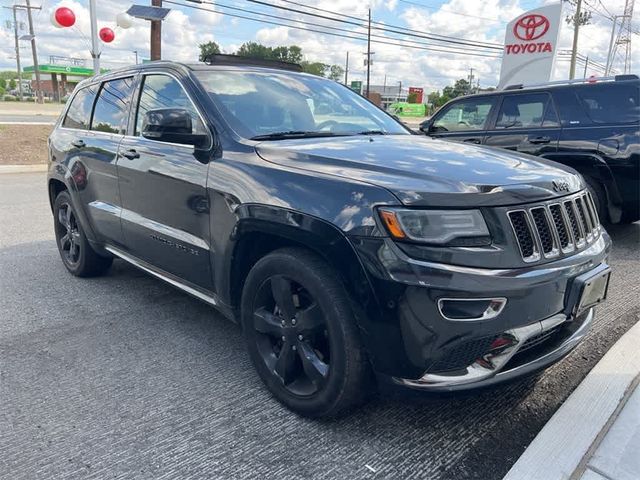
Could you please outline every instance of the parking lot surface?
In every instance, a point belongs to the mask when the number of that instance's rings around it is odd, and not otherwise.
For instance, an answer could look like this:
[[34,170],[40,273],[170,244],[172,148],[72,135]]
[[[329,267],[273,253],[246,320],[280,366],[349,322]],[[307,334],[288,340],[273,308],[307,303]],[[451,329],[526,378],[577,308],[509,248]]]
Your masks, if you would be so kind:
[[599,309],[591,334],[570,356],[546,372],[537,382],[527,381],[472,394],[436,396],[389,393],[376,397],[367,406],[340,420],[318,422],[299,418],[276,403],[263,388],[245,353],[239,327],[223,319],[213,309],[118,260],[105,278],[79,279],[67,274],[56,251],[44,174],[0,174],[0,447],[0,477],[8,479],[124,478],[337,478],[456,478],[500,479],[552,414],[603,354],[640,316],[640,224],[611,228],[614,246],[611,262],[614,269],[608,303]]

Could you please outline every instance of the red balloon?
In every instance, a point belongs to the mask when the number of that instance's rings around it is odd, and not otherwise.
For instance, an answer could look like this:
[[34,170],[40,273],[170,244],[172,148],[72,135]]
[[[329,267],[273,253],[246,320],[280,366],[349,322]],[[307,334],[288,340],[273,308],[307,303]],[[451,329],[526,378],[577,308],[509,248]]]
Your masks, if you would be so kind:
[[108,43],[112,42],[115,38],[115,34],[113,30],[107,27],[105,27],[101,29],[100,28],[99,35],[100,38],[103,42]]
[[57,27],[70,27],[74,25],[76,20],[76,17],[74,13],[70,8],[65,7],[61,7],[56,9],[52,18],[53,24]]

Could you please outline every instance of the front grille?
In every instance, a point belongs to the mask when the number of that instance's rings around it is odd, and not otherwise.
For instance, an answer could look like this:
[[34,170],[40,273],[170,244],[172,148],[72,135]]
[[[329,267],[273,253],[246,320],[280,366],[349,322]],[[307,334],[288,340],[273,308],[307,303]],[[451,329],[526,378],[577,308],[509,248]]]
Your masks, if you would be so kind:
[[443,357],[433,364],[429,371],[432,372],[441,372],[457,370],[465,368],[472,364],[479,358],[486,354],[489,350],[492,344],[499,336],[489,336],[467,341],[457,345],[448,351]]
[[593,200],[589,192],[584,192],[569,198],[561,203],[549,202],[545,204],[526,207],[508,212],[508,216],[514,232],[524,262],[532,262],[540,259],[542,253],[546,259],[557,256],[561,253],[567,253],[583,248],[597,239],[600,232],[599,222]]
[[518,355],[526,351],[544,343],[554,337],[559,332],[563,325],[557,325],[557,326],[533,336],[526,340],[524,344],[520,348],[518,351]]

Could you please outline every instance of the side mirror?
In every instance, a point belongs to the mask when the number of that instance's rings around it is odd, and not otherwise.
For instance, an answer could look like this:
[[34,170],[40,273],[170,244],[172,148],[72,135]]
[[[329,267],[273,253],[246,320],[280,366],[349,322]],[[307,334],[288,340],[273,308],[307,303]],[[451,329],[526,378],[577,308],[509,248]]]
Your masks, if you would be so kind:
[[433,123],[432,119],[428,119],[419,125],[419,129],[422,133],[427,134],[431,133],[433,131],[432,127]]
[[192,145],[196,148],[205,148],[210,138],[205,134],[201,134],[193,133],[192,116],[186,109],[172,108],[165,109],[160,109],[150,110],[145,113],[142,124],[142,136],[148,139],[179,144]]

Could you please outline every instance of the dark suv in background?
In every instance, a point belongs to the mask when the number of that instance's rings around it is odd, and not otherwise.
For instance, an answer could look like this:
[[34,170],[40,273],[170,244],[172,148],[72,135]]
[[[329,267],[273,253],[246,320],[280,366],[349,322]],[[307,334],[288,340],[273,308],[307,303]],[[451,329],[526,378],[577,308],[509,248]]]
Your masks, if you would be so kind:
[[262,380],[275,397],[295,411],[308,416],[333,416],[366,399],[375,379],[427,391],[467,389],[492,384],[540,370],[562,358],[585,336],[594,316],[594,306],[605,298],[610,273],[606,261],[611,241],[599,222],[592,198],[578,174],[558,164],[505,151],[438,141],[414,134],[349,88],[320,77],[301,73],[295,64],[264,65],[250,60],[215,56],[211,65],[153,62],[85,80],[78,86],[50,136],[48,184],[57,244],[64,266],[77,277],[105,274],[115,256],[214,306],[242,326],[249,354]]
[[544,157],[569,166],[581,173],[588,185],[601,218],[612,223],[632,223],[640,218],[640,81],[636,75],[621,75],[594,81],[553,82],[540,86],[524,87],[520,85],[509,86],[505,90],[455,99],[444,106],[432,117],[420,125],[420,130],[431,137],[503,148]]

